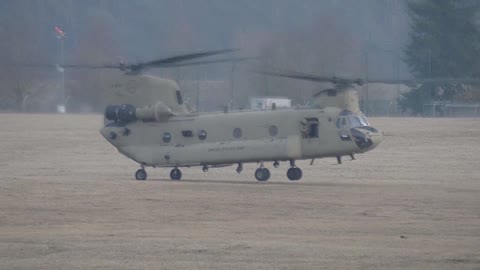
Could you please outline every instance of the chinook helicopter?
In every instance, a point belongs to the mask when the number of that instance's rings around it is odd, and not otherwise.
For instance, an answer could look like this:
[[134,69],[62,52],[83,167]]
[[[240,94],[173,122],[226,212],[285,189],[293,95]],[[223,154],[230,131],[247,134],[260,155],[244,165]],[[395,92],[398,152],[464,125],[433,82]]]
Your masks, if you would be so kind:
[[[286,174],[287,178],[292,181],[300,180],[303,175],[302,170],[294,163],[299,160],[335,157],[340,164],[342,156],[350,156],[354,159],[354,154],[367,152],[375,148],[383,139],[382,132],[371,126],[359,108],[358,96],[354,86],[363,81],[332,77],[325,77],[293,72],[259,72],[271,76],[332,83],[335,87],[319,91],[313,97],[313,106],[306,108],[276,109],[261,111],[229,111],[214,113],[200,113],[190,112],[182,98],[182,94],[176,82],[148,75],[126,76],[127,84],[138,86],[136,91],[130,92],[132,100],[136,100],[145,93],[157,93],[157,100],[144,100],[140,102],[121,103],[130,98],[123,96],[122,102],[105,107],[105,125],[99,132],[122,154],[138,163],[141,167],[135,173],[136,180],[147,180],[146,167],[171,167],[170,176],[171,180],[179,180],[183,177],[180,168],[198,166],[205,172],[210,168],[235,165],[237,173],[241,172],[245,163],[255,163],[260,164],[253,176],[259,181],[267,181],[270,177],[270,170],[264,166],[270,161],[276,169],[282,161],[290,164]],[[105,67],[122,69],[126,74],[140,74],[145,68],[158,67],[158,61],[130,66],[122,65]],[[167,65],[179,67],[185,58],[177,57]],[[204,61],[193,64],[210,63],[216,61]],[[222,53],[226,51],[217,51],[208,55]]]

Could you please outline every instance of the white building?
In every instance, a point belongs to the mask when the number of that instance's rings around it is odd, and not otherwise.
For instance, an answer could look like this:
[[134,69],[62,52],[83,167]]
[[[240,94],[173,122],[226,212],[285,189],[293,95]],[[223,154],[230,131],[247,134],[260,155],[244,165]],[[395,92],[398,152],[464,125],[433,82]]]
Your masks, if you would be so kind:
[[272,109],[274,103],[276,108],[286,108],[291,107],[291,99],[289,99],[285,97],[251,97],[250,100],[250,108],[253,110],[263,110]]

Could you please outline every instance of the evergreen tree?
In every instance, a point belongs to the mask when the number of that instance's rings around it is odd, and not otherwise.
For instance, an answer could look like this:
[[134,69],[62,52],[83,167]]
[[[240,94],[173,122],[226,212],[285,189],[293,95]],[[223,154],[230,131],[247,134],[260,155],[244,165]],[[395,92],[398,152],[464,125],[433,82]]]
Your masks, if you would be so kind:
[[[469,0],[412,0],[407,3],[409,15],[411,19],[410,41],[405,51],[405,61],[414,77],[418,79],[427,78],[477,78],[480,74],[480,32],[476,23],[480,2]],[[410,108],[415,113],[423,113],[423,103],[434,101],[452,101],[464,90],[464,86],[460,84],[433,84],[422,84],[403,96],[402,105],[404,109]]]

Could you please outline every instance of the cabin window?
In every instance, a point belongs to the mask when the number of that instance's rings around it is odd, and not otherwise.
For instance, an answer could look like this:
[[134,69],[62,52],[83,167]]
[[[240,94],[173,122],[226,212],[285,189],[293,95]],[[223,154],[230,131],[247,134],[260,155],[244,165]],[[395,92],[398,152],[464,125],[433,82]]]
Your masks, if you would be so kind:
[[316,123],[311,123],[309,129],[309,137],[312,138],[316,138],[320,137],[318,135],[318,122]]
[[193,131],[189,130],[182,130],[182,135],[185,137],[193,137]]
[[275,125],[271,125],[269,128],[269,135],[273,137],[277,135],[278,133],[278,127]]
[[242,129],[240,128],[235,128],[233,131],[233,136],[236,138],[241,138],[242,136]]
[[303,125],[302,129],[303,137],[306,138],[318,138],[319,136],[319,123],[317,118],[307,118],[305,123],[304,121]]
[[169,143],[171,140],[171,134],[167,132],[164,133],[162,138],[164,143]]
[[179,105],[183,104],[183,99],[180,91],[177,90],[176,93],[177,102]]
[[200,130],[198,133],[198,138],[203,141],[204,140],[206,139],[207,135],[207,134],[205,130]]

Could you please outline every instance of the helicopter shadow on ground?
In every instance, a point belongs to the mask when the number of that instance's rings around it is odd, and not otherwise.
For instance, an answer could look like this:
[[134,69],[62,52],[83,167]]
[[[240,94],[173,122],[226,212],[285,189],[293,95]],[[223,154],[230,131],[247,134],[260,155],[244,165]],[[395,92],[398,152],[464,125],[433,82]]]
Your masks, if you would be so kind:
[[146,181],[157,182],[163,182],[188,183],[211,184],[222,184],[245,185],[270,185],[289,186],[293,185],[298,186],[317,186],[321,187],[330,186],[362,186],[362,184],[356,183],[338,183],[329,181],[325,182],[307,182],[297,181],[285,182],[267,181],[263,182],[257,181],[250,181],[246,180],[244,181],[234,180],[236,181],[219,179],[219,180],[196,179],[192,179],[172,180],[164,178],[150,179]]

